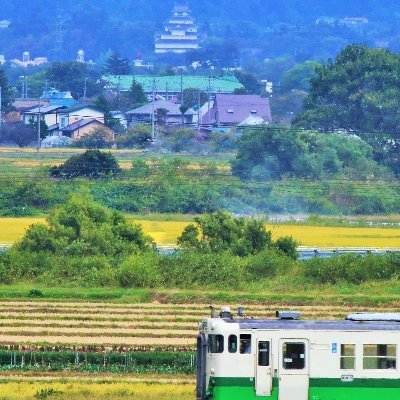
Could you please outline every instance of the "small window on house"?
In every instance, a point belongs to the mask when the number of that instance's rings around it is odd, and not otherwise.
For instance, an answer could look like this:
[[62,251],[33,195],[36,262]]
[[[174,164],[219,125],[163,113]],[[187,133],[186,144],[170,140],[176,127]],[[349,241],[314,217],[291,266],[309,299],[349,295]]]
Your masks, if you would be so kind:
[[227,112],[230,113],[234,113],[234,110],[232,109],[228,109]]
[[251,110],[252,115],[253,114],[256,114],[257,112],[257,110]]
[[208,349],[210,353],[223,353],[224,349],[224,339],[223,335],[218,335],[212,334],[208,336]]
[[363,346],[363,369],[396,369],[396,345],[392,344],[367,344]]
[[353,344],[341,344],[340,365],[340,369],[347,370],[354,370],[355,368],[355,345]]

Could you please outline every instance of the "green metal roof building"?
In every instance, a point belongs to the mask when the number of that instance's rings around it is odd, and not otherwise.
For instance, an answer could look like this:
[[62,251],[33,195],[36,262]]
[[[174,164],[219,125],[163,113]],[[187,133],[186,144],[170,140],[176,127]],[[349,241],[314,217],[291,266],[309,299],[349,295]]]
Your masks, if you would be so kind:
[[146,94],[151,94],[154,88],[155,94],[165,95],[168,97],[179,93],[183,90],[190,88],[195,89],[212,94],[231,94],[237,89],[242,89],[243,86],[234,75],[225,75],[221,77],[214,77],[190,75],[157,76],[135,75],[106,75],[101,78],[106,83],[106,87],[122,91],[128,91],[132,85],[133,79],[141,85]]

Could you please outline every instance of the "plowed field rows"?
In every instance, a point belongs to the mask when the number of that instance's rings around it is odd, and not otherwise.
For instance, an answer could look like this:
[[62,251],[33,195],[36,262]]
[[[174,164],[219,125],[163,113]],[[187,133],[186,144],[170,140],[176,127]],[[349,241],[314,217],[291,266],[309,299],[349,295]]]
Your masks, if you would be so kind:
[[[138,346],[194,346],[197,332],[198,322],[209,314],[209,307],[205,304],[184,304],[180,305],[152,303],[144,304],[88,303],[29,301],[0,301],[0,344],[41,344],[45,343],[54,344],[98,345],[113,346],[117,345]],[[366,311],[364,307],[352,305],[350,310],[348,306],[308,305],[304,306],[289,307],[301,311],[303,318],[320,319],[343,318],[348,312],[359,311]],[[268,304],[266,305],[246,305],[245,310],[248,317],[267,318],[274,318],[275,310],[283,308],[278,304]],[[398,304],[385,305],[385,312],[398,311]],[[368,311],[382,311],[382,307],[369,307]]]

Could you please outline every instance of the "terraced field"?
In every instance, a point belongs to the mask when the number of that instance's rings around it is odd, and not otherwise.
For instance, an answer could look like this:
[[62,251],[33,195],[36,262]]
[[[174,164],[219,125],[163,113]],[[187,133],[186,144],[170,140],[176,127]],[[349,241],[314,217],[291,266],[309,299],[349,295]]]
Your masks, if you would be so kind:
[[[39,344],[94,345],[110,347],[121,346],[133,347],[138,346],[162,347],[179,346],[193,348],[197,332],[198,322],[209,313],[208,304],[165,304],[153,303],[131,304],[122,304],[99,302],[88,303],[32,301],[0,301],[0,344]],[[328,319],[342,318],[350,311],[364,311],[366,306],[348,306],[312,305],[294,307],[302,312],[303,318],[324,318]],[[246,306],[246,312],[248,317],[273,317],[276,309],[282,309],[281,304],[271,304],[264,305],[252,305]],[[398,311],[398,304],[387,304],[384,311]],[[371,311],[382,309],[382,307],[376,306],[367,308]]]

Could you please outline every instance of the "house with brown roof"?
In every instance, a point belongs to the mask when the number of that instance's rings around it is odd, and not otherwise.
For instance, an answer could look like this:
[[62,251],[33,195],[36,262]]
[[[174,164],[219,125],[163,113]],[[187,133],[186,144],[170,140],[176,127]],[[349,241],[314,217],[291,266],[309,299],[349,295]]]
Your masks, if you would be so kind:
[[257,95],[240,95],[216,94],[213,105],[205,113],[201,118],[200,125],[204,125],[220,127],[229,127],[236,126],[245,121],[249,121],[249,117],[257,117],[257,121],[264,123],[268,123],[272,122],[272,119],[269,100]]
[[96,119],[90,118],[84,118],[86,119],[81,119],[66,126],[61,128],[59,128],[59,132],[64,136],[71,138],[73,140],[77,140],[89,134],[97,128],[107,129],[111,134],[113,134],[112,130],[108,128],[101,122]]

